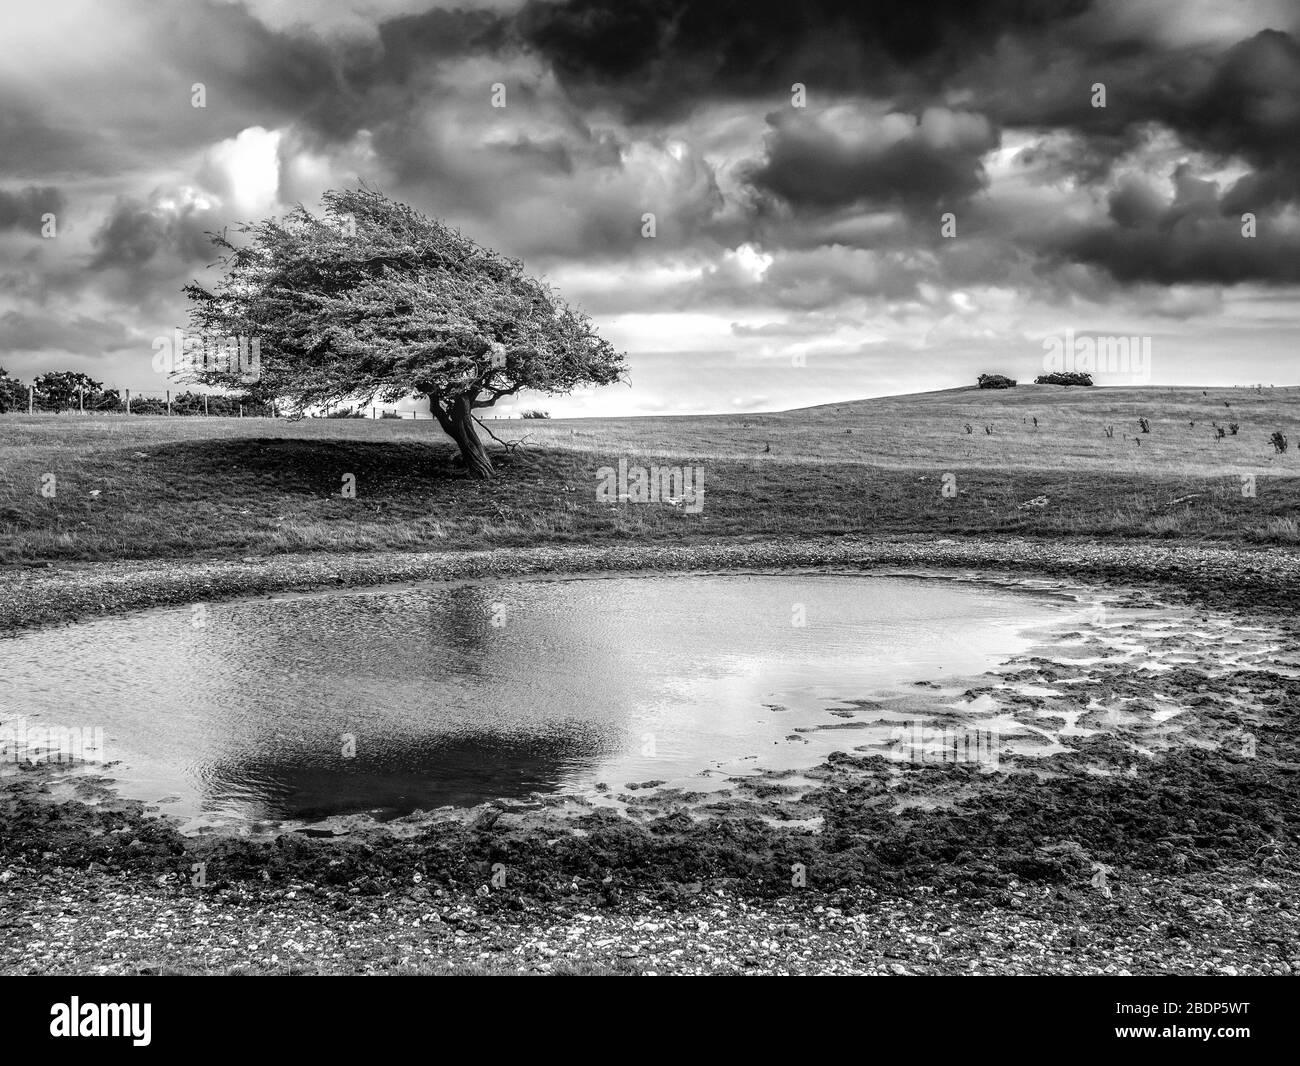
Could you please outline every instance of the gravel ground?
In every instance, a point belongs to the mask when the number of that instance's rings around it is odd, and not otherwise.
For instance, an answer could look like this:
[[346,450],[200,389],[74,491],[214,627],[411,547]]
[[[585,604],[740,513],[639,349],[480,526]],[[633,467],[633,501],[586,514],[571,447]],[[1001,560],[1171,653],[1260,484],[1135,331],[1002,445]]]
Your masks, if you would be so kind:
[[726,888],[699,890],[686,903],[637,894],[615,906],[566,905],[486,913],[480,904],[414,888],[375,899],[332,897],[312,882],[292,881],[269,892],[256,887],[203,892],[176,875],[160,886],[70,871],[9,870],[8,891],[36,900],[0,925],[25,925],[26,939],[5,938],[0,965],[5,973],[108,974],[219,972],[242,974],[454,972],[459,969],[512,973],[953,975],[957,974],[1300,974],[1296,874],[1238,867],[1190,886],[1183,880],[1144,876],[1114,888],[1111,895],[1010,883],[999,906],[921,887],[904,895],[854,890],[756,902]]

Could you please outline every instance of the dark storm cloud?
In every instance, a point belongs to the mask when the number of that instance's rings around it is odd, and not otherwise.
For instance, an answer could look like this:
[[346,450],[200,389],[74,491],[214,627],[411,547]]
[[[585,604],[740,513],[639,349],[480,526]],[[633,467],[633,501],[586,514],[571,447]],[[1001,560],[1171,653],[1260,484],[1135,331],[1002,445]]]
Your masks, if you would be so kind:
[[[307,27],[271,29],[242,4],[200,0],[182,5],[162,5],[140,0],[106,0],[101,16],[133,26],[129,48],[118,54],[108,51],[101,65],[66,73],[56,92],[3,83],[4,105],[0,110],[0,175],[31,177],[63,173],[100,174],[126,171],[143,159],[214,142],[250,126],[297,125],[306,139],[325,144],[347,140],[360,129],[421,106],[418,75],[441,59],[497,48],[507,23],[491,12],[433,10],[419,15],[390,19],[378,25],[375,37],[321,36]],[[202,83],[206,97],[204,108],[191,107],[192,85]]]
[[1068,235],[1057,245],[1057,251],[1070,259],[1102,266],[1120,282],[1152,281],[1167,285],[1188,282],[1235,284],[1246,281],[1300,281],[1300,236],[1293,231],[1277,232],[1267,220],[1256,220],[1256,236],[1246,236],[1241,218],[1224,215],[1218,186],[1197,178],[1184,165],[1174,173],[1175,196],[1168,203],[1143,181],[1132,179],[1121,185],[1109,198],[1110,217],[1114,224],[1091,226]]
[[794,205],[828,208],[858,203],[888,206],[900,204],[916,210],[964,200],[984,185],[983,155],[998,145],[997,133],[979,116],[955,116],[938,111],[928,113],[907,134],[882,144],[881,129],[871,127],[846,137],[798,113],[770,116],[774,131],[769,137],[765,162],[749,176],[753,184],[778,195]]
[[1300,241],[1265,234],[1250,240],[1241,238],[1240,228],[1229,220],[1185,219],[1166,228],[1158,227],[1095,229],[1079,235],[1064,249],[1072,259],[1104,267],[1114,277],[1122,282],[1151,281],[1166,285],[1185,282],[1205,282],[1231,285],[1247,281],[1286,282],[1300,281]]
[[169,67],[184,77],[207,85],[209,109],[221,111],[233,102],[296,115],[313,115],[346,105],[351,98],[344,76],[346,66],[356,58],[355,45],[326,41],[308,33],[271,30],[241,5],[209,2],[156,9],[149,26],[158,40]]
[[212,247],[204,231],[215,228],[215,221],[204,212],[192,210],[168,210],[150,206],[137,201],[125,200],[119,202],[92,239],[96,250],[90,265],[92,269],[107,269],[117,267],[139,267],[161,255],[184,262],[212,259]]
[[[1282,200],[1295,200],[1300,190],[1300,41],[1288,33],[1270,28],[1217,52],[1203,46],[1161,51],[1135,43],[1098,45],[1061,39],[1046,56],[1022,41],[1005,42],[997,55],[982,59],[955,79],[973,85],[974,104],[1001,125],[1069,130],[1080,135],[1066,147],[1060,161],[1065,169],[1088,181],[1107,175],[1113,161],[1135,148],[1141,128],[1153,123],[1177,133],[1185,144],[1223,158],[1238,156],[1256,168],[1225,203],[1225,210],[1257,208]],[[1093,85],[1105,87],[1105,107],[1093,106]]]
[[0,110],[0,176],[22,178],[46,177],[76,171],[101,171],[106,169],[113,154],[105,145],[102,137],[66,128],[62,123],[46,121],[40,99],[25,99],[15,91],[6,95]]
[[[1225,210],[1292,200],[1300,194],[1300,45],[1286,32],[1266,30],[1223,50],[1207,46],[1168,48],[1132,37],[1097,37],[1091,0],[946,0],[918,5],[852,0],[714,0],[571,0],[567,4],[534,0],[515,13],[440,8],[384,20],[372,39],[320,38],[308,32],[271,30],[241,6],[209,3],[151,18],[170,67],[196,80],[208,78],[219,131],[223,101],[293,117],[305,131],[305,144],[342,142],[368,127],[400,177],[426,164],[417,132],[427,74],[445,60],[529,50],[550,64],[578,105],[613,106],[650,125],[726,98],[780,99],[795,80],[808,83],[814,104],[835,93],[869,97],[917,114],[959,92],[963,108],[987,116],[994,129],[1010,126],[1052,128],[1080,134],[1059,151],[1062,171],[1093,181],[1107,176],[1113,160],[1132,150],[1145,123],[1162,123],[1205,151],[1243,157],[1254,169],[1224,202]],[[925,207],[978,192],[983,180],[979,155],[997,141],[940,148],[912,139],[875,152],[869,144],[839,144],[830,133],[780,122],[753,177],[759,188],[799,204],[826,206],[875,201]],[[520,142],[517,152],[535,152],[545,168],[573,166],[563,145]],[[1107,85],[1107,108],[1091,108],[1089,86],[1099,80]],[[192,135],[204,125],[185,117]],[[243,113],[230,129],[252,123]]]
[[1109,196],[1109,214],[1118,226],[1129,228],[1156,223],[1165,211],[1165,204],[1156,191],[1147,183],[1138,179],[1129,178]]
[[[796,80],[808,83],[813,102],[843,93],[920,115],[951,100],[989,123],[962,139],[882,138],[873,130],[844,134],[814,118],[815,108],[777,112],[763,153],[741,172],[759,194],[753,205],[758,211],[773,196],[808,218],[850,208],[900,207],[913,217],[970,199],[986,186],[985,159],[1005,127],[1051,130],[1063,135],[1026,151],[1022,163],[1096,186],[1108,180],[1116,160],[1139,157],[1152,128],[1170,130],[1184,145],[1221,161],[1241,160],[1252,170],[1233,185],[1193,206],[1186,199],[1187,174],[1177,203],[1156,205],[1154,192],[1129,184],[1111,198],[1111,219],[1061,239],[1054,228],[1022,244],[988,242],[976,258],[996,277],[1035,247],[1105,269],[1119,280],[1291,280],[1286,242],[1263,234],[1252,245],[1239,236],[1239,214],[1300,200],[1300,42],[1283,28],[1263,30],[1236,42],[1211,41],[1174,45],[1109,25],[1114,12],[1094,12],[1089,2],[884,4],[816,0],[803,5],[777,0],[692,4],[682,0],[578,0],[528,3],[515,20],[514,35],[549,60],[577,101],[620,106],[635,120],[660,123],[718,100],[738,98],[781,99]],[[922,246],[933,246],[930,221],[909,237]],[[1092,107],[1092,85],[1106,86],[1106,107]]]
[[433,59],[501,49],[507,41],[509,24],[503,16],[487,11],[445,10],[436,8],[425,13],[398,17],[384,22],[379,28],[379,39],[382,50],[382,64],[369,75],[375,78],[381,69],[385,78],[400,82]]
[[[813,102],[835,92],[868,96],[919,115],[953,91],[962,94],[962,107],[990,118],[989,136],[941,147],[913,137],[881,148],[787,116],[776,120],[763,158],[749,169],[756,189],[800,207],[822,209],[855,204],[901,204],[914,211],[968,198],[985,184],[981,155],[997,145],[996,130],[1008,126],[1050,128],[1078,134],[1054,147],[1061,173],[1090,182],[1106,179],[1114,161],[1133,151],[1148,123],[1168,127],[1193,146],[1222,157],[1240,156],[1253,168],[1223,199],[1223,210],[1236,213],[1300,199],[1300,43],[1283,31],[1267,30],[1219,51],[1207,45],[1167,48],[1134,38],[1100,38],[1086,27],[1091,0],[947,0],[919,5],[832,0],[793,4],[785,0],[573,0],[567,3],[532,1],[517,13],[436,9],[382,21],[373,40],[326,40],[307,33],[271,30],[239,6],[207,4],[161,20],[170,64],[198,80],[213,79],[213,98],[292,116],[308,131],[305,142],[342,142],[368,126],[400,181],[438,166],[419,135],[422,78],[444,60],[528,49],[550,63],[576,103],[620,107],[632,118],[652,125],[725,98],[780,99],[796,80],[809,84]],[[575,165],[564,143],[521,139],[510,152],[534,156],[541,169],[572,171]],[[1107,85],[1107,107],[1092,108],[1090,86]]]
[[92,237],[92,250],[83,279],[87,290],[120,306],[131,308],[133,314],[164,310],[177,303],[181,287],[217,257],[205,231],[219,231],[230,221],[198,207],[155,198],[147,203],[133,199],[119,199]]
[[1300,197],[1300,41],[1283,32],[1265,31],[1229,50],[1193,118],[1181,128],[1205,145],[1222,154],[1238,153],[1256,167],[1256,173],[1244,177],[1224,198],[1224,211],[1258,210],[1279,201],[1294,201]]
[[[1184,122],[1213,79],[1216,67],[1214,55],[1205,49],[1156,50],[1144,44],[1096,44],[1064,36],[1044,42],[1007,38],[995,53],[977,56],[952,79],[970,87],[978,106],[1004,125],[1074,130],[1122,149],[1131,127],[1147,122]],[[1094,87],[1104,86],[1104,107],[1094,102]]]
[[361,128],[384,120],[395,110],[412,110],[419,106],[418,95],[407,91],[438,61],[502,49],[510,26],[503,16],[489,11],[434,8],[426,12],[387,19],[377,26],[377,40],[317,37],[305,31],[272,31],[243,8],[208,3],[198,8],[202,17],[178,16],[167,29],[186,70],[211,71],[219,90],[244,106],[269,107],[300,121],[324,139],[348,139]]
[[39,234],[42,226],[42,216],[47,213],[60,214],[66,202],[59,188],[30,186],[16,192],[10,192],[0,189],[0,229],[19,229]]
[[1086,11],[1091,0],[945,0],[908,4],[878,0],[719,0],[710,4],[689,0],[572,0],[566,4],[533,0],[515,19],[519,38],[548,58],[577,95],[607,97],[611,91],[638,118],[677,114],[707,99],[722,96],[769,96],[787,93],[792,82],[801,81],[831,92],[861,91],[886,95],[906,86],[933,85],[974,51],[988,47],[1007,31],[1030,33]]
[[1268,30],[1235,45],[1225,53],[1205,91],[1191,103],[1179,125],[1221,152],[1238,152],[1255,161],[1269,164],[1281,155],[1293,156],[1300,148],[1300,45],[1290,34]]
[[78,354],[91,354],[124,350],[139,345],[138,339],[131,336],[121,323],[97,319],[83,315],[65,316],[53,313],[28,313],[10,311],[0,315],[0,352],[9,353],[50,350],[57,350]]

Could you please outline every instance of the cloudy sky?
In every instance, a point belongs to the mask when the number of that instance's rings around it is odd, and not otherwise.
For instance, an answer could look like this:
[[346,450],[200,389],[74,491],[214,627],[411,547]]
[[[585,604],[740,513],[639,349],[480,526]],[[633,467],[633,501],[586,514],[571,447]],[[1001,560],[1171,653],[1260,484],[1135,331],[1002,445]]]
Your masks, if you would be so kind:
[[[524,261],[592,315],[604,336],[629,353],[630,383],[543,402],[554,415],[763,410],[968,384],[983,370],[1030,378],[1043,371],[1044,340],[1068,331],[1151,338],[1151,382],[1172,384],[1295,383],[1300,374],[1300,5],[1291,0],[899,0],[576,0],[566,3],[484,0],[433,7],[428,0],[44,0],[5,7],[0,35],[0,365],[25,379],[47,369],[80,369],[116,388],[164,389],[151,367],[154,339],[186,321],[182,284],[215,276],[204,231],[274,214],[361,179]],[[643,237],[644,214],[655,215],[655,236]],[[45,215],[55,215],[54,237],[41,235]],[[206,107],[194,107],[194,83],[202,83]]]

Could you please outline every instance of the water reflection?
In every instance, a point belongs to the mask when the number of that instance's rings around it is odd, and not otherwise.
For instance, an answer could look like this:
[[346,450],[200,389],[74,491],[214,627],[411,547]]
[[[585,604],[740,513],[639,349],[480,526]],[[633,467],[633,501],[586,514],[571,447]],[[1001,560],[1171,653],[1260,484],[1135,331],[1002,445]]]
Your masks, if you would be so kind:
[[284,745],[261,754],[255,747],[214,761],[203,773],[208,807],[241,803],[247,817],[261,819],[317,819],[364,810],[381,819],[448,805],[471,806],[489,796],[514,800],[557,789],[567,776],[595,761],[604,746],[599,735],[577,727],[571,732],[545,735],[495,734],[487,730],[466,734],[409,736],[396,743],[390,738],[369,738],[364,730],[342,734],[334,754],[325,754],[326,744]]

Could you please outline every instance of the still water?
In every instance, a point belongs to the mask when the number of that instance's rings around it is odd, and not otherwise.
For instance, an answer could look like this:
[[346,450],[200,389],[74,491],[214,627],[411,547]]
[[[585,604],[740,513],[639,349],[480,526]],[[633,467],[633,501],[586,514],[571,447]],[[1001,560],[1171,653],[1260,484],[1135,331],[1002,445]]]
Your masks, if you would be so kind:
[[1048,595],[922,576],[879,576],[840,571],[597,577],[426,585],[232,602],[106,619],[0,641],[5,686],[0,691],[0,724],[23,715],[29,723],[102,728],[107,770],[121,792],[192,820],[310,820],[362,811],[385,817],[443,806],[657,780],[690,787],[748,769],[809,767],[844,742],[832,732],[820,746],[807,740],[845,701],[978,674],[1032,644],[1031,632],[1078,609]]

